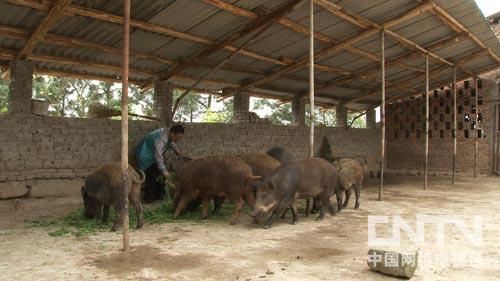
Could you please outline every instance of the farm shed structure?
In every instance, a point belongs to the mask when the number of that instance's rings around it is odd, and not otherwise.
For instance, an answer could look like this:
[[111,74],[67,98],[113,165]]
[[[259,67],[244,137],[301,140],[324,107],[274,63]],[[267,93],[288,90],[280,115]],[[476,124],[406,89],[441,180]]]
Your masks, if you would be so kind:
[[[273,145],[286,146],[297,156],[306,156],[308,130],[305,126],[305,104],[309,91],[309,11],[305,1],[221,0],[193,0],[159,1],[132,1],[130,27],[130,82],[154,90],[157,103],[157,116],[166,121],[172,117],[172,88],[176,87],[210,93],[226,98],[234,95],[236,124],[189,124],[184,150],[193,155],[198,155],[261,151]],[[381,105],[381,81],[385,81],[386,102],[399,105],[398,101],[424,94],[426,88],[433,89],[451,85],[455,68],[457,81],[475,77],[499,67],[500,45],[497,38],[473,1],[413,1],[407,0],[347,1],[314,0],[315,29],[314,100],[318,106],[336,108],[338,126],[347,126],[347,109],[367,112],[369,129],[317,128],[314,139],[316,149],[324,136],[328,137],[337,156],[361,155],[367,159],[369,170],[377,173],[380,160],[380,132],[375,123],[374,107]],[[0,4],[0,62],[11,80],[11,90],[9,98],[10,115],[0,117],[4,133],[0,138],[5,145],[2,150],[0,182],[15,182],[22,195],[28,185],[31,193],[40,190],[44,179],[70,180],[82,177],[103,162],[119,158],[119,125],[118,121],[43,117],[31,115],[31,77],[35,73],[121,82],[123,1],[70,1],[2,0]],[[249,96],[274,98],[293,103],[294,126],[279,126],[249,122]],[[129,143],[132,148],[144,134],[158,126],[155,122],[131,121]],[[381,33],[385,38],[385,57],[381,56]],[[380,76],[381,60],[385,60],[385,76]],[[388,134],[395,134],[392,128],[387,127]],[[424,82],[428,71],[429,85]]]

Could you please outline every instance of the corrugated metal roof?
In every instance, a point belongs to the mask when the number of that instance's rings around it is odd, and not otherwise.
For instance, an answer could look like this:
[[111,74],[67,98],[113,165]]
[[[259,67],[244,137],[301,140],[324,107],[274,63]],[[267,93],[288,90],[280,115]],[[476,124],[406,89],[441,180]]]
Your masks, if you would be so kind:
[[[165,27],[213,42],[217,42],[240,30],[253,19],[227,12],[200,0],[132,0],[132,19]],[[181,61],[198,53],[209,45],[153,32],[132,28],[130,38],[132,51],[151,55],[174,61]],[[284,58],[297,59],[307,58],[309,38],[305,35],[275,23],[245,50],[277,60]],[[121,25],[76,15],[70,17],[66,16],[51,29],[49,33],[68,36],[120,49],[122,38]],[[473,0],[435,0],[436,3],[467,28],[498,56],[500,56],[500,44]],[[212,90],[219,90],[230,85],[234,86],[265,77],[252,71],[270,74],[283,67],[275,63],[237,54],[229,63],[241,68],[250,67],[251,71],[241,72],[218,70],[205,79],[222,83],[204,83],[200,86]],[[390,28],[392,31],[426,48],[456,33],[431,13],[427,12]],[[419,4],[412,0],[376,0],[370,1],[342,0],[332,2],[348,11],[380,24],[397,17]],[[35,54],[49,55],[117,66],[121,65],[121,56],[86,47],[62,46],[47,42],[39,44],[35,50]],[[339,43],[361,32],[361,28],[316,5],[315,10],[315,30]],[[0,1],[0,25],[34,30],[44,18],[46,12],[7,3],[9,1]],[[325,58],[317,59],[318,64],[338,68],[354,74],[371,69],[370,76],[379,77],[378,62],[341,49]],[[255,91],[274,95],[287,96],[308,91],[308,69],[304,67],[295,69],[288,75],[259,86]],[[323,102],[333,102],[331,99],[348,100],[366,94],[366,89],[378,90],[379,82],[364,79],[323,89],[319,88],[317,92]],[[56,62],[42,62],[35,60],[37,67],[56,71],[87,74],[107,77],[120,75],[120,71],[108,71],[82,64],[60,64]],[[131,57],[131,79],[143,81],[151,80],[155,77],[134,72],[133,69],[159,74],[167,72],[173,66],[148,59]],[[456,61],[481,49],[472,40],[466,39],[437,49],[433,52],[451,61]],[[117,15],[122,14],[122,2],[107,0],[74,0],[73,5],[98,10]],[[263,0],[225,0],[225,2],[250,11],[273,9],[288,1],[284,0],[269,1]],[[394,84],[412,77],[416,77],[421,73],[390,65],[387,69],[387,81]],[[498,62],[485,54],[463,64],[475,73],[498,66]],[[376,34],[355,43],[354,47],[376,56],[380,56],[380,35]],[[386,61],[409,53],[411,49],[395,42],[386,35]],[[303,5],[287,15],[287,19],[308,28],[308,5]],[[316,70],[317,85],[333,84],[347,77],[340,74]],[[8,38],[0,34],[0,48],[18,50],[23,46],[24,40]],[[211,70],[205,66],[188,67],[180,76],[197,78]],[[449,83],[452,79],[452,68],[440,73],[438,79],[433,79],[432,87],[438,87],[443,82]],[[425,60],[420,56],[404,61],[406,65],[425,69]],[[208,57],[213,62],[219,62],[231,54],[226,50],[221,50]],[[187,88],[194,81],[175,77],[171,82]],[[316,39],[316,51],[321,50],[331,44]],[[248,39],[249,35],[231,44],[237,47]],[[463,71],[458,70],[459,80],[468,77]],[[422,88],[423,84],[414,80],[411,86]],[[388,87],[388,97],[399,93]],[[431,69],[439,67],[439,63],[431,60]],[[371,103],[377,100],[376,96],[365,99]],[[278,94],[276,90],[285,91]]]

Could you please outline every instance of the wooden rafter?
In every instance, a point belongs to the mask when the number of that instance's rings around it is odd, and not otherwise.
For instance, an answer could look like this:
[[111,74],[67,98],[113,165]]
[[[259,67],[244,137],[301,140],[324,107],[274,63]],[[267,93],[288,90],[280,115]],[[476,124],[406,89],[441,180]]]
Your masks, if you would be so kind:
[[[379,32],[379,28],[374,27],[364,30],[364,31],[353,36],[342,42],[328,46],[317,52],[314,56],[319,60],[325,58],[340,50],[345,49],[345,47],[353,44],[374,35]],[[243,91],[272,81],[299,67],[305,66],[308,62],[308,58],[302,58],[295,63],[288,66],[283,67],[263,78],[244,83],[239,87],[227,93],[229,95],[239,91]],[[434,7],[431,3],[427,1],[408,11],[399,17],[384,23],[383,28],[389,28],[407,20],[417,16]]]
[[[397,81],[393,81],[393,84],[401,86],[404,88],[409,89],[413,89],[415,84],[421,84],[422,79],[425,78],[425,73],[416,76],[414,75],[408,76],[410,77],[403,78]],[[479,56],[487,54],[483,49],[481,51],[470,54],[457,61],[456,64],[459,65],[467,61],[477,58]],[[374,91],[364,95],[349,100],[346,104],[354,103],[367,98],[378,95],[380,92],[378,91]],[[431,77],[435,77],[445,70],[451,68],[447,65],[442,65],[430,71]],[[394,87],[387,88],[387,90],[393,90],[398,89]],[[394,100],[388,99],[388,102],[392,102]]]
[[500,58],[489,48],[476,36],[469,30],[454,18],[446,11],[438,5],[434,3],[435,7],[434,10],[444,18],[446,23],[452,28],[455,30],[459,30],[464,33],[481,48],[487,51],[488,51],[489,55],[498,63],[500,63]]
[[[198,64],[202,60],[231,44],[235,41],[264,26],[277,20],[287,13],[294,9],[302,0],[291,0],[265,15],[254,20],[242,29],[228,36],[223,40],[199,52],[185,61],[175,66],[166,74],[160,76],[160,80],[166,80],[188,68]],[[240,47],[233,51],[236,52],[240,51]]]
[[[38,44],[53,25],[60,20],[63,14],[64,10],[71,2],[71,0],[58,0],[51,5],[48,9],[48,13],[47,14],[42,21],[31,35],[22,48],[16,55],[15,59],[24,59],[35,49]],[[8,68],[2,75],[2,79],[6,79],[10,76],[10,71]]]
[[43,20],[32,34],[23,47],[16,56],[16,59],[23,59],[27,57],[34,49],[38,44],[53,25],[59,21],[62,17],[65,9],[71,2],[71,0],[58,0],[52,4],[48,13]]
[[[121,54],[121,49],[104,45],[81,39],[72,37],[48,33],[42,40],[42,43],[60,46],[69,46],[89,48],[109,53],[117,54]],[[12,26],[8,26],[0,25],[0,37],[5,37],[15,39],[26,40],[30,37],[31,31],[25,29]],[[244,73],[262,76],[267,76],[266,72],[256,68],[228,63],[221,67],[222,70]],[[137,52],[131,50],[130,55],[138,59],[144,59],[168,65],[174,65],[175,61],[171,59],[155,55],[145,53]],[[199,63],[201,67],[212,68],[217,65],[217,62],[206,59]],[[285,77],[291,80],[306,82],[309,80],[298,75],[290,74]],[[317,65],[316,67],[321,69],[326,72],[334,73],[338,73],[338,70],[327,66]],[[325,83],[318,80],[318,85],[321,85]],[[141,84],[144,86],[151,82]],[[370,78],[366,77],[367,81]]]
[[[226,2],[222,0],[201,0],[204,2],[236,15],[252,19],[256,19],[259,15],[255,12],[237,6]],[[286,18],[281,18],[276,22],[283,26],[298,33],[302,34],[308,37],[310,33],[308,28],[293,21]],[[346,46],[346,50],[352,53],[373,61],[375,62],[379,62],[380,58],[373,54],[364,50],[351,46]],[[330,44],[337,43],[337,41],[331,37],[318,32],[314,32],[314,38],[323,43]],[[315,64],[316,69],[328,72],[336,73],[332,71],[329,71],[326,66]],[[337,74],[348,76],[352,74],[348,71],[339,70]],[[402,63],[399,66],[404,69],[415,69]],[[323,4],[329,1],[321,1],[315,0],[315,4]],[[291,64],[291,61],[287,62]]]
[[[458,35],[448,38],[444,39],[425,47],[431,51],[435,51],[447,46],[451,44],[457,43],[466,38],[462,35]],[[420,51],[413,50],[401,55],[397,57],[386,61],[386,66],[389,67],[401,61],[408,60],[415,58],[420,56]],[[342,86],[350,81],[350,77],[346,77],[348,78],[338,79],[332,81],[325,86],[325,89],[332,87],[338,86]],[[373,66],[369,66],[365,69],[358,72],[356,75],[368,75],[372,72],[379,72],[379,68],[378,64]],[[390,83],[386,85],[390,86]]]

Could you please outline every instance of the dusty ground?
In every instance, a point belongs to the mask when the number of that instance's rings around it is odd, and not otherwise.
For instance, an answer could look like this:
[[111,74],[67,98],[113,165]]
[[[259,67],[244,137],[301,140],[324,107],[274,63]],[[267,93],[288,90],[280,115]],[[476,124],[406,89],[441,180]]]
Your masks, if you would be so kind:
[[[388,280],[395,279],[368,270],[366,263],[367,243],[367,223],[369,215],[400,215],[415,229],[416,214],[441,215],[454,215],[466,221],[466,225],[471,228],[473,215],[482,215],[482,245],[478,247],[472,245],[467,238],[450,225],[446,227],[445,244],[441,246],[436,243],[435,232],[437,227],[426,226],[425,243],[421,245],[413,244],[404,233],[401,249],[419,249],[421,257],[413,280],[500,280],[500,178],[459,179],[457,185],[451,186],[448,179],[431,178],[429,190],[424,193],[421,178],[387,179],[387,189],[383,192],[384,202],[377,201],[376,182],[369,182],[363,191],[360,210],[353,211],[353,199],[348,209],[334,217],[328,216],[324,221],[316,222],[313,217],[302,218],[298,225],[289,225],[289,218],[281,221],[268,231],[251,224],[249,218],[245,218],[239,225],[231,226],[222,222],[190,223],[147,225],[141,230],[131,232],[133,249],[127,254],[121,253],[121,233],[101,233],[95,236],[79,237],[50,237],[45,229],[22,229],[23,219],[51,215],[63,215],[78,204],[80,200],[65,198],[10,202],[0,202],[0,271],[2,280],[94,280],[117,279],[142,280]],[[380,237],[389,237],[393,226],[387,225],[376,228]],[[12,212],[15,205],[19,209]]]

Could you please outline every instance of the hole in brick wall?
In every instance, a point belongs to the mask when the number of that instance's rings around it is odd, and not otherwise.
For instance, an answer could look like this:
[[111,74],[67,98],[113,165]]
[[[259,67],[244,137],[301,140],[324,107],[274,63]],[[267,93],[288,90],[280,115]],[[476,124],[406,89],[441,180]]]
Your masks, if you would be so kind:
[[480,113],[478,113],[478,122],[482,122],[483,120],[483,115],[480,111]]
[[439,89],[444,90],[444,86],[443,86]]
[[444,104],[444,100],[445,99],[441,98],[439,104],[440,107],[443,107],[445,103]]
[[476,95],[476,90],[477,89],[473,88],[471,90],[471,97],[475,97]]
[[451,130],[450,134],[451,132],[450,136],[451,134],[451,138],[456,138],[456,130]]
[[416,132],[416,136],[417,138],[421,138],[421,130],[417,130]]
[[400,124],[400,129],[403,130],[404,128],[404,124],[402,121]]
[[470,100],[471,99],[468,98],[464,99],[464,104],[465,106],[469,106],[470,104]]
[[409,122],[410,120],[410,116],[411,115],[407,114],[405,120],[406,118],[406,122]]
[[469,130],[464,130],[464,136],[465,138],[469,138]]
[[415,122],[412,121],[410,126],[411,130],[414,130],[415,128]]
[[398,138],[398,130],[394,130],[394,138]]
[[425,114],[426,110],[425,106],[423,106],[422,109],[422,114]]
[[458,113],[463,113],[464,109],[465,108],[461,105],[459,105],[458,108]]
[[448,114],[450,113],[450,107],[447,105],[445,108],[445,113]]
[[460,97],[463,96],[463,89],[461,88],[459,89],[458,90],[458,94]]
[[451,119],[453,120],[455,116],[455,114],[453,112],[451,115]]
[[469,113],[465,113],[464,116],[464,120],[465,122],[469,122],[471,119]]
[[405,137],[408,138],[409,138],[410,134],[409,130],[406,130],[405,133]]
[[439,130],[439,134],[440,138],[444,138],[444,130]]
[[474,114],[476,113],[476,107],[473,103],[471,106],[471,113]]
[[424,130],[425,130],[426,126],[426,125],[425,121],[421,123],[421,129]]
[[478,88],[481,89],[482,89],[483,85],[482,81],[480,78],[477,82]]
[[439,110],[437,106],[433,107],[433,114],[438,114]]
[[433,125],[434,125],[434,129],[437,130],[438,128],[438,123],[436,120]]
[[464,123],[461,121],[459,121],[458,124],[458,128],[459,130],[463,130],[464,128]]
[[428,132],[428,136],[429,138],[433,138],[433,135],[432,130],[429,130]]
[[464,88],[466,89],[470,88],[469,87],[470,82],[467,80],[465,81],[464,82]]
[[477,138],[485,138],[485,135],[484,130],[480,129],[481,130],[477,130]]
[[439,120],[440,122],[444,122],[444,114],[439,114]]
[[496,84],[498,85],[497,88],[497,93],[500,93],[500,83]]
[[439,93],[438,90],[434,90],[433,94],[434,98],[438,98]]
[[445,126],[446,130],[450,130],[451,128],[451,122],[446,122]]
[[472,130],[476,130],[477,129],[476,126],[476,121],[472,121],[471,124],[471,128]]
[[482,97],[478,97],[478,105],[483,105],[483,98]]
[[452,90],[448,89],[446,91],[446,97],[449,98],[451,97],[451,91]]

